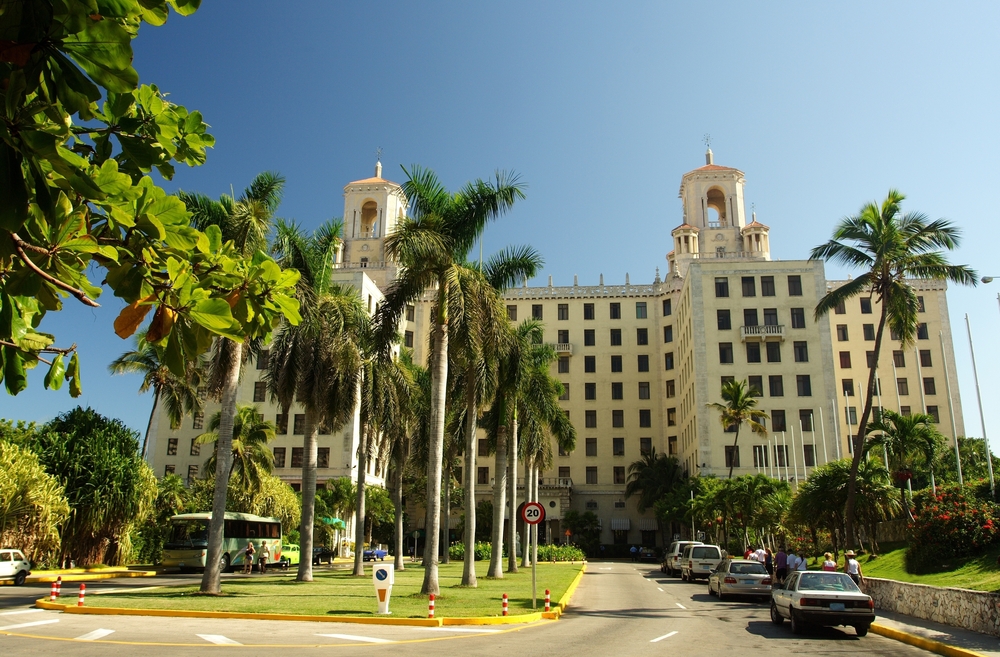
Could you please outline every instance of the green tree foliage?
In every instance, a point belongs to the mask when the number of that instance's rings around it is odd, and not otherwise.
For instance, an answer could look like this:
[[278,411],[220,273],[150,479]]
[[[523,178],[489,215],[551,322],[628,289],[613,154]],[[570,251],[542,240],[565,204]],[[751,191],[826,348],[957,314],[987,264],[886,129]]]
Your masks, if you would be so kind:
[[[905,496],[906,483],[913,475],[914,463],[922,458],[930,465],[929,471],[933,482],[933,460],[945,440],[936,428],[933,417],[925,414],[902,415],[886,409],[875,422],[869,423],[868,434],[877,434],[867,440],[867,449],[884,447],[900,484],[900,495]],[[901,503],[906,510],[908,516],[912,517],[909,503],[901,496]]]
[[183,479],[178,475],[170,474],[157,481],[157,493],[152,512],[134,531],[132,541],[135,551],[135,557],[138,562],[146,564],[156,564],[160,562],[163,547],[170,530],[170,518],[174,515],[183,513],[189,500],[189,491],[185,488]]
[[[299,498],[290,485],[273,475],[264,475],[258,488],[252,491],[242,490],[230,483],[227,500],[227,510],[232,512],[247,513],[268,517],[274,517],[281,521],[283,534],[287,535],[298,527],[301,515]],[[185,508],[185,512],[211,512],[215,482],[214,477],[193,481]]]
[[[273,471],[273,454],[268,445],[276,437],[274,424],[263,419],[257,406],[252,404],[239,404],[235,415],[231,448],[232,455],[229,477],[229,486],[250,495],[261,488],[263,479]],[[205,462],[205,472],[216,473],[218,431],[221,420],[221,412],[217,412],[209,420],[208,431],[195,438],[198,444],[212,444],[211,454]]]
[[599,547],[601,530],[597,516],[592,511],[579,512],[571,509],[565,515],[563,521],[565,528],[571,532],[570,541],[581,548],[588,555],[595,556]]
[[[746,381],[731,380],[723,383],[721,391],[722,403],[709,403],[709,407],[719,412],[720,421],[724,430],[735,430],[733,449],[737,449],[739,434],[743,424],[747,424],[753,433],[764,437],[767,432],[766,427],[761,423],[769,418],[767,413],[757,408],[757,399],[762,393],[754,388],[750,388]],[[729,478],[731,479],[736,461],[735,454],[730,463]]]
[[935,495],[925,498],[912,524],[912,539],[906,553],[906,567],[909,572],[923,573],[949,569],[952,559],[976,554],[1000,541],[1000,506],[990,501],[984,501],[967,494],[959,486],[944,487]]
[[297,301],[289,295],[298,275],[282,272],[264,253],[242,254],[216,228],[193,229],[183,203],[156,186],[149,174],[153,169],[169,180],[176,164],[197,165],[205,161],[205,149],[215,144],[201,115],[168,101],[155,85],[139,85],[131,44],[143,22],[162,26],[171,8],[184,16],[196,10],[200,0],[28,0],[4,4],[0,12],[0,41],[4,42],[0,66],[0,106],[5,107],[0,122],[0,375],[9,394],[16,395],[27,386],[26,370],[46,363],[45,388],[58,389],[68,380],[71,396],[82,395],[80,363],[75,346],[58,347],[54,336],[40,330],[46,313],[60,310],[66,296],[93,307],[102,289],[90,277],[108,286],[126,305],[115,322],[115,332],[124,339],[132,335],[152,310],[147,340],[163,348],[163,361],[178,376],[184,376],[187,363],[208,349],[214,337],[265,337],[281,316],[297,322]]
[[675,491],[684,487],[686,478],[676,458],[663,454],[657,454],[655,448],[651,448],[641,459],[630,464],[628,470],[628,475],[625,493],[626,497],[638,496],[638,511],[643,512],[649,508],[653,508],[657,501],[669,496]]
[[8,421],[3,421],[4,426],[0,428],[0,545],[21,548],[32,562],[52,561],[59,549],[59,526],[68,517],[70,509],[62,487],[57,479],[45,471],[37,456],[27,448],[5,440],[6,429],[11,426]]

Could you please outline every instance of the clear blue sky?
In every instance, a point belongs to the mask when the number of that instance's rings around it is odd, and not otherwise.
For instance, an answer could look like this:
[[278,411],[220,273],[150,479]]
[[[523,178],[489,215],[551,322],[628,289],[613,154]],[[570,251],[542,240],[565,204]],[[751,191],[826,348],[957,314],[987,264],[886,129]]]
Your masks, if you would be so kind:
[[[909,195],[905,207],[953,220],[965,230],[965,242],[951,259],[1000,278],[996,254],[1000,79],[1000,4],[993,2],[684,3],[394,2],[368,3],[217,0],[187,19],[173,15],[163,28],[143,27],[136,42],[135,64],[144,83],[156,83],[175,102],[202,111],[218,141],[203,167],[181,170],[167,186],[216,195],[240,190],[261,170],[279,170],[288,180],[280,214],[310,227],[342,213],[345,182],[372,175],[375,147],[382,146],[386,178],[403,180],[400,163],[431,166],[451,188],[500,168],[517,170],[529,186],[526,200],[486,234],[487,253],[509,243],[530,243],[543,253],[547,263],[537,284],[552,276],[556,284],[594,284],[602,272],[609,283],[652,281],[657,265],[665,272],[671,229],[680,223],[679,184],[681,174],[704,163],[702,136],[711,133],[717,162],[747,173],[746,199],[772,229],[772,255],[784,259],[806,258],[810,248],[827,239],[835,222],[895,186]],[[79,342],[84,366],[84,403],[143,431],[152,398],[136,396],[137,378],[106,376],[106,364],[129,345],[113,335],[111,324],[121,304],[109,294],[98,311],[67,303],[67,311],[45,319],[61,343]],[[972,317],[991,442],[1000,449],[999,282],[949,294],[967,433],[980,435],[963,315]],[[45,392],[35,371],[28,390],[16,398],[0,397],[0,415],[41,421],[76,404],[65,391]],[[829,278],[847,275],[828,268]]]

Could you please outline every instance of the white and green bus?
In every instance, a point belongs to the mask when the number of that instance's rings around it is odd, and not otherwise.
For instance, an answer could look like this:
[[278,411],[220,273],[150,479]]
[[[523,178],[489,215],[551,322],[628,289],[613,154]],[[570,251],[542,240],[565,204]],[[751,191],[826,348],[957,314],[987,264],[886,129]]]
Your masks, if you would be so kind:
[[[225,519],[221,566],[224,572],[235,566],[245,565],[247,543],[252,541],[257,555],[260,554],[261,541],[267,541],[271,551],[270,563],[279,562],[281,555],[281,524],[277,519],[241,513],[225,512]],[[173,516],[170,521],[170,530],[162,554],[161,564],[165,567],[175,567],[183,569],[205,569],[208,544],[208,531],[212,513],[187,513]]]

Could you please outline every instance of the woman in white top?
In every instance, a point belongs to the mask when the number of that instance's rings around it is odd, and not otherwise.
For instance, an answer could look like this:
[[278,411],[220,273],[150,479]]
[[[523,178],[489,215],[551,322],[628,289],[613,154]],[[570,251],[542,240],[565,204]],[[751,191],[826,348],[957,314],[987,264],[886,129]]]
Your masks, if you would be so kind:
[[852,550],[848,550],[845,554],[846,559],[844,572],[850,576],[855,583],[859,585],[863,584],[864,580],[860,565],[856,558],[856,553]]

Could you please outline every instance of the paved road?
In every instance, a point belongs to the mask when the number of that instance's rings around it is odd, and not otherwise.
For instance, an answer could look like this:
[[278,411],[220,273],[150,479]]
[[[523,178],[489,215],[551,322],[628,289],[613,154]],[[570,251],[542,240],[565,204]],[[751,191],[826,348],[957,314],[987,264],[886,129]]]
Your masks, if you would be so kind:
[[[851,628],[816,628],[799,637],[792,635],[787,624],[779,628],[769,622],[767,606],[761,602],[720,602],[706,594],[705,584],[690,584],[666,577],[650,564],[614,563],[591,563],[569,611],[559,622],[546,622],[507,629],[500,627],[423,628],[324,623],[216,620],[71,615],[31,609],[23,597],[34,598],[40,590],[0,590],[0,655],[36,655],[57,651],[93,657],[141,651],[145,655],[198,655],[211,647],[240,645],[239,654],[273,654],[276,646],[283,646],[282,654],[315,654],[317,648],[336,651],[343,655],[423,655],[431,652],[456,651],[471,655],[503,655],[541,653],[554,656],[609,655],[615,657],[656,655],[675,652],[694,655],[765,655],[769,656],[864,654],[891,656],[928,655],[923,651],[874,635],[859,639]],[[159,579],[95,582],[93,590],[170,583]]]

